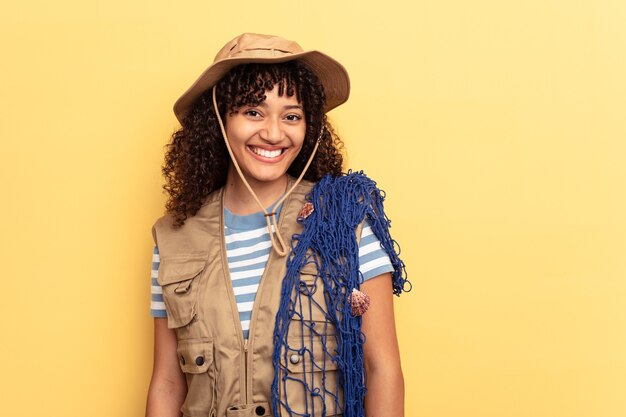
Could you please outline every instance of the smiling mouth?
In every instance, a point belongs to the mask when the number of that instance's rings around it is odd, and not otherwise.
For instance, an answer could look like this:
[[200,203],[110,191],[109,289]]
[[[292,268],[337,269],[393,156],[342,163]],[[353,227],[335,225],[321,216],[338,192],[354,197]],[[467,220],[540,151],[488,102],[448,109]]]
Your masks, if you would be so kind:
[[249,149],[255,154],[265,158],[277,158],[282,155],[285,149],[285,148],[278,149],[272,150],[263,149],[258,147],[252,146],[248,146]]

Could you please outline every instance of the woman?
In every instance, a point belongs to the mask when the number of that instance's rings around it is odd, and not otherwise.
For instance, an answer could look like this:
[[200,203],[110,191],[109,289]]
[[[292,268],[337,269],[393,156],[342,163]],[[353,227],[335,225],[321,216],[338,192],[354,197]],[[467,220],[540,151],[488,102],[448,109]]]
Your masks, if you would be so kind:
[[153,308],[155,340],[154,368],[148,395],[147,416],[298,416],[402,416],[404,390],[394,323],[392,294],[399,295],[408,282],[387,230],[389,222],[382,211],[382,195],[371,180],[359,173],[342,175],[341,142],[328,122],[324,113],[348,100],[349,79],[344,67],[318,51],[303,51],[296,43],[274,36],[243,34],[222,47],[214,62],[176,103],[173,109],[182,126],[172,137],[163,169],[168,193],[167,214],[154,224]]

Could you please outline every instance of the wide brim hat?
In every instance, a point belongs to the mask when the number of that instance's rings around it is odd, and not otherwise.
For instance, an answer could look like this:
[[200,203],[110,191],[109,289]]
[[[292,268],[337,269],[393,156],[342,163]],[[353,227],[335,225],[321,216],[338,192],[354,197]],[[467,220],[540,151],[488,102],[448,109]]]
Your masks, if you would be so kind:
[[323,86],[326,97],[325,113],[347,101],[350,90],[350,83],[347,71],[341,64],[329,56],[319,51],[313,50],[305,51],[295,42],[277,36],[248,33],[244,33],[227,43],[217,54],[213,62],[199,77],[192,85],[174,104],[174,112],[178,120],[182,121],[202,94],[214,86],[229,70],[238,65],[250,63],[279,63],[297,60],[303,63],[315,73]]

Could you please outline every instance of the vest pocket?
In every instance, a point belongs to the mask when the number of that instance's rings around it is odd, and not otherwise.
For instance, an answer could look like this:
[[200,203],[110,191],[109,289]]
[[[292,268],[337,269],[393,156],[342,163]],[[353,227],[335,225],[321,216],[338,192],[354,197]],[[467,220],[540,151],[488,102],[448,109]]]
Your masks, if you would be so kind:
[[226,411],[226,417],[267,417],[271,416],[271,412],[270,407],[268,402],[259,402],[259,403],[239,405],[229,407]]
[[206,373],[213,362],[213,355],[212,344],[210,341],[200,340],[179,340],[177,348],[178,357],[181,369],[184,373],[195,374]]
[[324,293],[324,286],[322,278],[317,276],[317,269],[314,264],[307,264],[301,271],[300,280],[300,284],[298,288],[302,302],[301,314],[303,319],[317,321],[326,321],[326,303]]
[[341,416],[343,404],[343,391],[340,373],[337,367],[337,363],[332,361],[331,357],[336,355],[336,343],[334,338],[328,337],[325,344],[319,339],[307,341],[299,348],[292,341],[286,350],[286,354],[281,355],[281,373],[279,381],[279,388],[281,396],[280,416],[308,415],[312,417],[331,416]]
[[185,415],[192,416],[209,416],[215,411],[216,391],[216,385],[217,378],[213,358],[213,346],[211,341],[207,339],[178,340],[177,353],[180,367],[186,378],[188,389],[184,404],[182,405],[181,410]]
[[301,268],[300,275],[300,281],[299,286],[295,289],[296,293],[294,307],[295,312],[292,318],[292,322],[289,328],[289,339],[293,338],[298,339],[302,337],[326,335],[335,335],[335,328],[331,321],[327,313],[328,309],[326,299],[323,279],[318,276],[318,270],[315,263],[308,263]]
[[157,279],[163,290],[163,297],[166,307],[169,328],[178,328],[186,325],[192,321],[196,314],[198,295],[199,277],[202,273],[205,267],[206,263],[205,259],[166,259],[162,259],[159,267]]

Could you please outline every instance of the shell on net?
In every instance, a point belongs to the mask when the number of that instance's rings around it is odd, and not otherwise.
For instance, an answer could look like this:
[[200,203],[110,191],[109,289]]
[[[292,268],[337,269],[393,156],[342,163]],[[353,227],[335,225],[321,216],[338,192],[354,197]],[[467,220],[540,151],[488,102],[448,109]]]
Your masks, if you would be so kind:
[[364,314],[368,310],[370,303],[370,297],[366,294],[354,288],[351,293],[348,297],[348,302],[350,303],[353,317],[360,316]]
[[306,202],[299,212],[298,217],[301,217],[305,219],[309,217],[312,212],[314,211],[314,207],[312,203],[310,202]]

